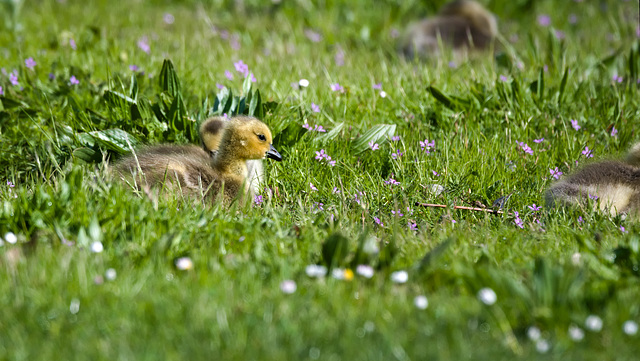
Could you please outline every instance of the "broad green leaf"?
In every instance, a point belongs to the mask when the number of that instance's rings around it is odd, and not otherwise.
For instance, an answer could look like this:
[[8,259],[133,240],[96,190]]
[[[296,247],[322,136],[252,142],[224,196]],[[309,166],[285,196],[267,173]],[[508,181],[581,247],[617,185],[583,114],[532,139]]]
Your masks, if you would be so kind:
[[544,95],[544,69],[542,68],[541,67],[539,73],[538,77],[537,86],[536,92],[539,99],[542,99]]
[[129,97],[135,100],[137,100],[138,92],[139,91],[138,86],[137,78],[135,73],[134,72],[131,76],[129,95]]
[[87,163],[96,163],[102,160],[102,155],[94,150],[90,148],[85,147],[81,147],[74,150],[73,151],[73,156]]
[[337,124],[332,130],[322,135],[316,137],[315,140],[320,142],[323,143],[329,142],[335,140],[344,128],[345,126],[344,122],[340,122],[342,123]]
[[455,108],[452,99],[433,86],[430,86],[427,88],[434,98],[444,105],[446,107],[450,109],[455,110]]
[[245,97],[249,95],[247,94],[250,94],[252,90],[252,86],[251,77],[248,75],[247,75],[244,80],[243,85],[243,94]]
[[28,108],[27,104],[18,100],[12,99],[4,96],[0,96],[0,101],[5,109],[9,109],[17,107]]
[[375,126],[361,135],[359,138],[355,139],[352,143],[352,148],[355,154],[358,154],[368,149],[370,142],[381,142],[381,143],[394,136],[396,128],[396,124],[381,124]]
[[182,119],[186,116],[185,107],[182,98],[181,93],[177,93],[167,114],[167,118],[171,124],[173,124],[175,130],[182,131],[185,129],[184,124],[184,120]]
[[558,104],[562,105],[562,101],[566,87],[567,82],[569,73],[569,69],[567,66],[564,71],[563,77],[560,84],[558,95]]
[[107,130],[95,131],[87,133],[95,139],[97,143],[106,148],[121,153],[126,153],[130,151],[129,144],[133,147],[136,147],[140,142],[132,135],[121,129],[112,128]]
[[248,115],[258,117],[256,118],[262,119],[263,116],[262,111],[262,107],[261,98],[259,90],[256,90],[253,95],[250,102],[249,108]]
[[425,254],[422,259],[417,266],[417,271],[423,271],[433,266],[436,260],[439,259],[452,244],[455,243],[452,239],[447,239],[438,245],[433,249]]
[[337,232],[331,234],[325,241],[322,246],[322,254],[323,260],[327,267],[330,272],[333,267],[340,267],[344,261],[347,257],[349,253],[349,239]]
[[128,105],[134,104],[135,100],[130,97],[118,92],[113,91],[109,90],[106,90],[103,96],[107,103],[113,107],[114,106],[120,106],[123,102],[127,104]]
[[178,77],[171,60],[165,59],[163,63],[162,69],[159,78],[160,86],[162,91],[166,92],[175,98],[180,91],[180,85]]

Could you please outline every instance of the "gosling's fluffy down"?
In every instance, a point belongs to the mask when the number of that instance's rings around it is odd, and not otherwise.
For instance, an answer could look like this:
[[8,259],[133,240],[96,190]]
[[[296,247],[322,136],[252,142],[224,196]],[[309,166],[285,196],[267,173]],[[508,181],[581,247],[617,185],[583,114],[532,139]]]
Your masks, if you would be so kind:
[[[226,118],[216,116],[205,120],[201,125],[199,130],[201,142],[203,149],[213,157],[217,154],[227,120]],[[247,172],[247,179],[252,198],[259,191],[259,187],[264,181],[264,167],[261,159],[246,160]]]
[[473,48],[485,49],[490,47],[498,33],[497,19],[479,3],[471,0],[456,0],[444,5],[437,16],[425,19],[419,22],[410,25],[407,29],[401,44],[403,54],[408,58],[423,58],[436,57],[441,53],[440,45],[450,46],[455,52]]
[[218,149],[214,155],[202,148],[191,145],[185,146],[163,145],[144,148],[118,162],[114,168],[126,179],[133,179],[137,185],[156,187],[163,186],[170,191],[181,190],[185,195],[215,199],[221,191],[224,202],[228,204],[238,197],[245,199],[247,194],[252,194],[247,180],[248,172],[246,162],[251,159],[261,159],[267,157],[280,161],[281,156],[272,145],[272,135],[267,126],[256,118],[240,116],[226,121],[217,145]]
[[548,205],[586,205],[591,198],[593,204],[597,204],[600,210],[614,215],[619,214],[627,214],[637,219],[640,215],[640,143],[631,148],[626,163],[617,161],[606,161],[590,164],[566,178],[552,185],[546,192],[546,201]]

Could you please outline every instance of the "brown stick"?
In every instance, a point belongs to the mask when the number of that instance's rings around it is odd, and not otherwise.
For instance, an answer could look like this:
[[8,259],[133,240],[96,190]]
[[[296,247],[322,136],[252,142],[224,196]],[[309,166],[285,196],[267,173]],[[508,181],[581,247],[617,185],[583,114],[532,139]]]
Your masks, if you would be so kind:
[[[494,214],[504,214],[504,212],[503,211],[484,208],[480,208],[463,206],[453,206],[454,209],[461,209],[466,210],[477,211],[486,212]],[[418,206],[428,207],[439,208],[449,208],[447,205],[422,203],[416,202],[417,207]]]

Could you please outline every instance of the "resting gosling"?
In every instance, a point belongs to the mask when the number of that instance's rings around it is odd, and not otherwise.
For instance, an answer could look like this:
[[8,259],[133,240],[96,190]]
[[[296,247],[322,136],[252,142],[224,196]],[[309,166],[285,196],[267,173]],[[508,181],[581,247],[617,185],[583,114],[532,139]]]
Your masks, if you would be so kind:
[[588,202],[589,197],[593,200],[594,204],[598,204],[601,211],[608,212],[612,215],[621,214],[628,214],[637,219],[640,214],[640,142],[631,148],[625,162],[607,160],[601,162],[590,164],[575,173],[551,186],[546,193],[546,201],[548,205],[582,205]]
[[[226,118],[216,116],[205,120],[201,125],[199,130],[202,148],[213,158],[217,153],[224,130],[225,124],[227,123]],[[252,159],[246,161],[247,168],[248,172],[247,179],[251,193],[251,197],[259,192],[259,186],[264,180],[264,169],[261,159]]]
[[479,3],[471,0],[456,0],[444,5],[437,16],[425,19],[409,26],[402,41],[402,52],[408,58],[427,58],[440,55],[440,40],[443,45],[452,47],[457,52],[466,48],[486,49],[491,45],[498,33],[497,19]]
[[[215,199],[222,188],[224,204],[230,204],[238,195],[243,201],[246,194],[251,193],[247,176],[247,160],[269,158],[279,161],[283,158],[273,146],[271,132],[265,124],[256,118],[240,116],[225,122],[224,130],[218,142],[216,154],[212,156],[202,148],[192,145],[181,146],[163,145],[144,148],[118,162],[115,167],[118,172],[124,176],[133,174],[135,179],[152,186],[166,185],[172,191],[178,185],[183,193]],[[203,139],[203,143],[212,144]]]

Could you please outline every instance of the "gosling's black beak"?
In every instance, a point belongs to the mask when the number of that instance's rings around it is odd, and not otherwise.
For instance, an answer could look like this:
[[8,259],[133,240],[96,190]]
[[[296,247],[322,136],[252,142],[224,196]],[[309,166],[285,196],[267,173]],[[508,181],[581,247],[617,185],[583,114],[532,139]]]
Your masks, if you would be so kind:
[[270,145],[270,150],[266,152],[266,157],[269,158],[273,159],[277,161],[281,161],[282,160],[282,156],[281,155],[273,146],[274,145]]

